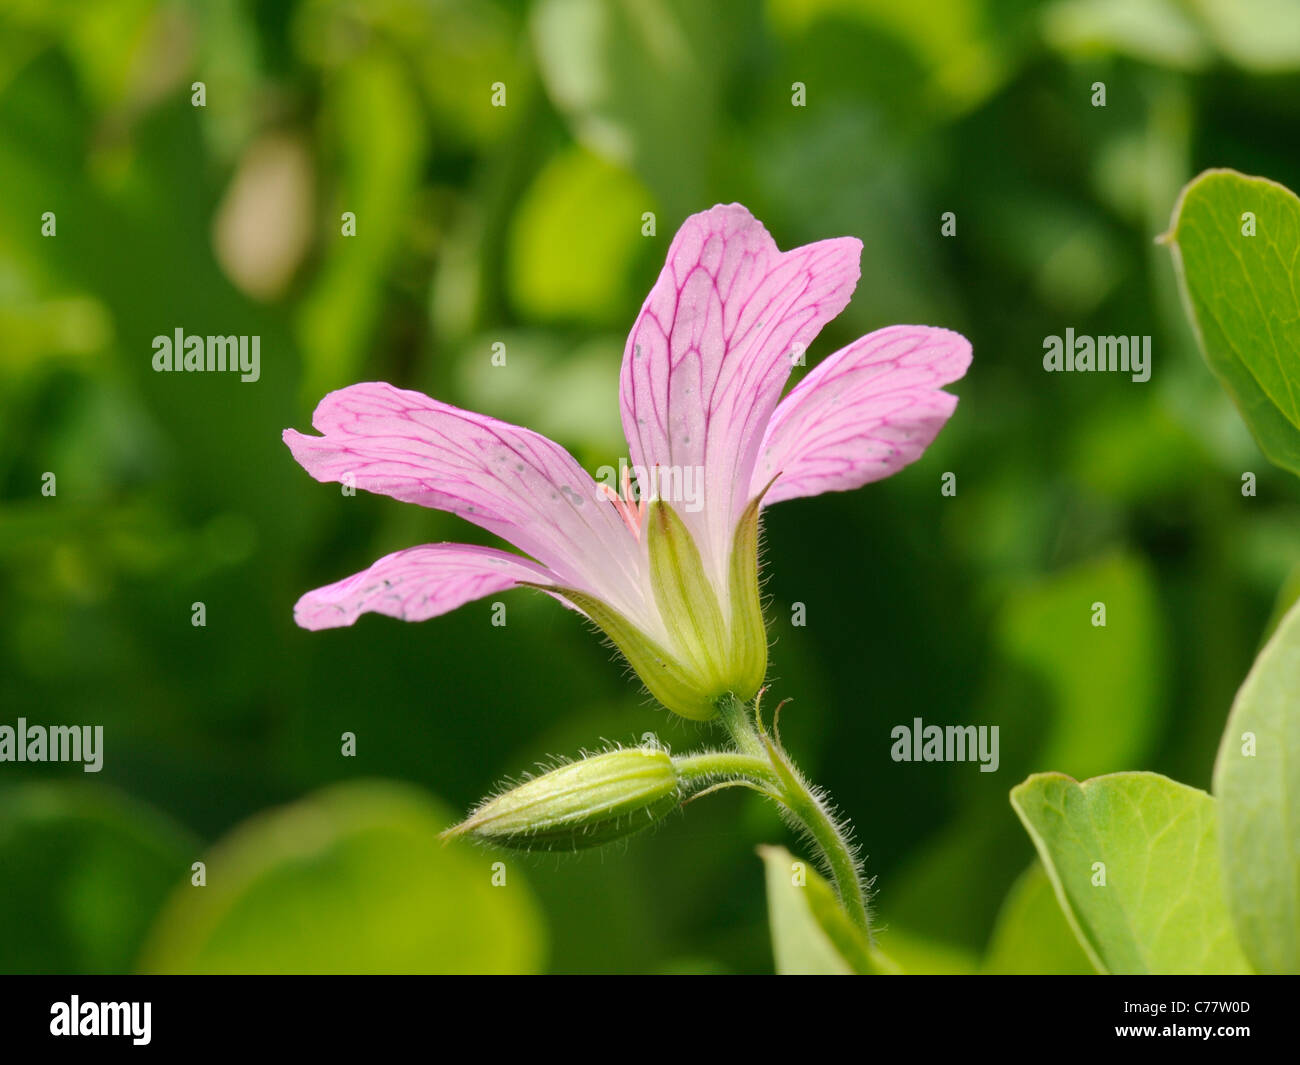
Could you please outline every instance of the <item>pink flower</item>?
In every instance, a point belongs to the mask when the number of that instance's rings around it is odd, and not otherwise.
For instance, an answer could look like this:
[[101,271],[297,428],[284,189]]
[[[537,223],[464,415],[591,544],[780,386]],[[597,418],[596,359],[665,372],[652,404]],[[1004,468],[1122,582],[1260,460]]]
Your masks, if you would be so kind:
[[[960,334],[937,328],[897,325],[868,334],[826,358],[782,399],[793,363],[824,325],[844,309],[859,278],[860,240],[840,237],[782,252],[747,209],[735,203],[692,216],[682,225],[626,343],[620,389],[622,419],[644,500],[596,483],[561,445],[531,431],[381,383],[356,384],[325,396],[313,415],[314,437],[287,430],[283,437],[300,464],[318,481],[336,481],[457,514],[506,540],[525,554],[448,542],[415,547],[383,557],[363,572],[305,594],[295,608],[297,624],[311,630],[351,624],[366,611],[418,622],[519,585],[535,586],[589,617],[611,637],[658,700],[684,716],[707,720],[723,693],[752,698],[766,671],[767,644],[758,598],[757,551],[759,507],[802,496],[852,489],[887,476],[917,459],[953,412],[957,399],[940,387],[961,377],[971,361],[970,345]],[[684,504],[684,484],[698,489]]]

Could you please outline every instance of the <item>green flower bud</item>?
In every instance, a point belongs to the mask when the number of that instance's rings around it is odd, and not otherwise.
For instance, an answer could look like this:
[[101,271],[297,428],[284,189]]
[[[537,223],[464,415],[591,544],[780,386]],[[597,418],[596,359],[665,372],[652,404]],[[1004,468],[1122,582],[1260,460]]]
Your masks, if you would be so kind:
[[589,756],[545,773],[479,804],[465,821],[443,833],[444,839],[467,835],[484,842],[525,850],[573,850],[597,847],[643,830],[672,812],[682,802],[677,772],[667,752],[657,748],[626,748]]

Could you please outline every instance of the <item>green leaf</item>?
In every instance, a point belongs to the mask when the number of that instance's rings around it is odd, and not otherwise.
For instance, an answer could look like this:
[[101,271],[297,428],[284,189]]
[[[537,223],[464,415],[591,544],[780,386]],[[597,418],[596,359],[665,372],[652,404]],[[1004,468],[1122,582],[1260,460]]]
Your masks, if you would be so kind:
[[0,793],[0,870],[4,870],[4,903],[0,908],[0,971],[8,973],[119,973],[130,970],[152,919],[172,888],[185,878],[198,849],[195,841],[175,824],[151,808],[97,785],[74,783],[16,785]]
[[[1162,239],[1171,245],[1184,299],[1208,363],[1234,401],[1263,452],[1273,463],[1300,474],[1300,289],[1297,284],[1300,255],[1300,201],[1289,189],[1267,179],[1246,176],[1231,170],[1209,170],[1186,185],[1175,208],[1170,230]],[[1246,213],[1253,215],[1254,237],[1243,233],[1250,224]]]
[[493,886],[493,859],[461,843],[441,844],[437,837],[454,819],[423,792],[408,786],[369,781],[334,786],[291,805],[258,815],[236,829],[206,856],[206,887],[187,883],[176,891],[153,930],[140,967],[147,972],[224,973],[508,973],[537,971],[543,956],[543,938],[532,896],[516,867],[506,864],[504,886]]
[[1223,828],[1221,843],[1225,892],[1243,950],[1259,972],[1300,973],[1300,686],[1300,604],[1293,606],[1257,659],[1234,702],[1216,762],[1213,787],[1220,805]]
[[1101,776],[1081,784],[1059,773],[1036,774],[1011,791],[1011,802],[1033,840],[1060,903],[1090,959],[1101,971],[1119,974],[1245,973],[1250,971],[1234,933],[1220,881],[1217,804],[1210,795],[1153,773],[1132,772]]
[[780,975],[842,975],[883,973],[890,971],[890,963],[875,950],[843,911],[831,886],[805,862],[794,859],[784,847],[762,846],[758,851],[765,864],[770,923],[776,972]]
[[993,931],[983,965],[984,973],[1050,975],[1094,974],[1096,970],[1082,949],[1057,900],[1052,884],[1040,862],[1034,861],[1017,880],[1008,893]]

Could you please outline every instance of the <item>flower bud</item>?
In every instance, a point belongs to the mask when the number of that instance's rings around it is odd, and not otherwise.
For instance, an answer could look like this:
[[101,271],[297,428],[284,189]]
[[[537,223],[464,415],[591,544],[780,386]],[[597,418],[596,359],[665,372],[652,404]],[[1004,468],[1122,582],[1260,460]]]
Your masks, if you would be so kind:
[[525,850],[573,850],[597,847],[642,830],[672,812],[681,802],[677,772],[667,751],[656,748],[626,748],[589,756],[545,773],[481,803],[465,821],[443,833],[444,838],[467,835],[484,842]]

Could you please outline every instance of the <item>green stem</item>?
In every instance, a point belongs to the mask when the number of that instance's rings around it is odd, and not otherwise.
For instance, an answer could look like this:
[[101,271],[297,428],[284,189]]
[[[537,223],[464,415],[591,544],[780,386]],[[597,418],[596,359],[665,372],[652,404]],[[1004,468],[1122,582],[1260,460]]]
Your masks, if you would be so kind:
[[751,719],[747,707],[738,698],[731,694],[727,694],[717,701],[717,707],[722,721],[737,746],[741,751],[766,763],[770,762],[768,752]]
[[[786,759],[786,765],[777,771],[783,778],[782,795],[792,814],[810,833],[829,865],[842,903],[849,917],[872,939],[866,889],[862,879],[858,859],[843,827],[833,816],[823,801]],[[781,752],[774,752],[774,763],[782,758]]]
[[733,740],[744,754],[733,756],[747,764],[758,762],[764,767],[760,780],[781,799],[792,815],[807,831],[821,851],[830,869],[842,904],[849,917],[871,938],[871,931],[866,889],[862,879],[859,864],[844,827],[834,818],[823,799],[810,787],[782,749],[769,737],[756,728],[745,705],[733,695],[728,694],[718,701],[719,713]]
[[740,777],[771,786],[777,786],[777,777],[766,757],[759,757],[728,751],[705,752],[674,758],[673,763],[681,780],[688,783],[727,777]]

